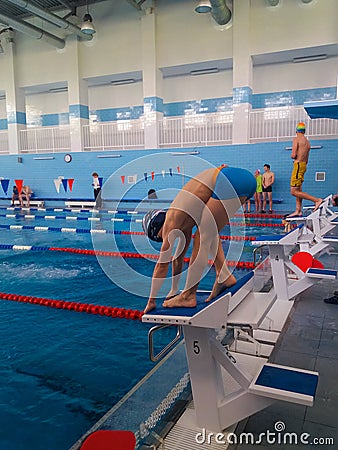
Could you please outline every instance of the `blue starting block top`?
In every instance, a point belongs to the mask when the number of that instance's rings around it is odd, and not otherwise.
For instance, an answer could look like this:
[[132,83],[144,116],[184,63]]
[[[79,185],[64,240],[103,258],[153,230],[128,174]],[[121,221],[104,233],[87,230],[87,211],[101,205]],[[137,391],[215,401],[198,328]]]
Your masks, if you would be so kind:
[[335,279],[337,276],[337,272],[336,270],[328,269],[313,268],[309,268],[306,272],[306,275],[310,277],[316,278],[324,278]]
[[[209,292],[197,292],[196,295],[197,305],[194,307],[182,307],[166,308],[161,305],[148,313],[143,315],[142,320],[144,322],[168,323],[177,324],[192,324],[192,319],[208,308],[213,311],[219,310],[222,316],[217,319],[227,321],[228,305],[224,306],[219,309],[219,306],[214,306],[229,294],[233,295],[238,291],[254,276],[254,272],[250,270],[245,276],[238,280],[236,284],[226,290],[214,299],[207,303],[205,301],[211,293]],[[160,304],[165,300],[159,300]],[[213,324],[209,327],[213,328]]]
[[284,391],[292,392],[313,397],[315,396],[318,380],[318,375],[302,371],[294,370],[290,368],[286,368],[267,365],[264,365],[257,379],[255,384],[261,386]]

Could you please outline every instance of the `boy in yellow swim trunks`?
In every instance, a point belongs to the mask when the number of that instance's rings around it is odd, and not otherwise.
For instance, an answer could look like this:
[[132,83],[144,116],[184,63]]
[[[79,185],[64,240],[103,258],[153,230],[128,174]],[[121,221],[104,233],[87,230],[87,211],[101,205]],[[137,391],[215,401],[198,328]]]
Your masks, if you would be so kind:
[[309,157],[310,147],[310,143],[304,135],[305,133],[305,124],[301,122],[297,124],[296,132],[296,136],[293,140],[291,158],[294,159],[294,162],[290,185],[291,185],[291,194],[296,197],[296,208],[294,212],[287,217],[293,217],[302,216],[302,200],[305,199],[315,202],[315,206],[314,210],[317,210],[323,201],[322,199],[313,196],[307,193],[302,191],[302,187]]

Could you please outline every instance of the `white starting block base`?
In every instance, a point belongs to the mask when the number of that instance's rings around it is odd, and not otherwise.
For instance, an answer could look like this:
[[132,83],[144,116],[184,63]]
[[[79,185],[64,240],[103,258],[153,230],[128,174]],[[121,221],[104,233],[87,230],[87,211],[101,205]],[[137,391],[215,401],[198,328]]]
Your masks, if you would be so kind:
[[[266,359],[238,353],[229,352],[218,340],[216,330],[226,327],[229,304],[231,300],[231,293],[226,293],[209,303],[205,303],[201,297],[196,308],[161,308],[144,315],[141,321],[159,324],[181,324],[183,329],[194,402],[197,426],[216,432],[220,432],[230,426],[270,405],[275,399],[295,402],[308,405],[312,404],[317,384],[318,373],[305,371],[288,367],[268,365]],[[260,297],[266,311],[274,300],[274,295]],[[250,319],[249,327],[262,321]],[[241,304],[228,316],[235,315]],[[304,383],[311,386],[304,391]],[[251,298],[251,303],[255,303],[255,298]],[[236,295],[236,289],[233,289],[233,295]],[[209,294],[204,294],[205,299]],[[238,313],[237,318],[241,317]]]

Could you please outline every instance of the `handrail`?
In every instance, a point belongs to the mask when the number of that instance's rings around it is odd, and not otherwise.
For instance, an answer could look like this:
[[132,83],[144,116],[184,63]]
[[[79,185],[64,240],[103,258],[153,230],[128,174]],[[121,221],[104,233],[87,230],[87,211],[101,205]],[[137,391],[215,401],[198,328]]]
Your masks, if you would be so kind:
[[158,325],[151,328],[148,333],[148,340],[149,356],[151,361],[153,362],[157,362],[161,360],[174,346],[181,339],[182,335],[182,328],[181,326],[177,326],[177,332],[175,338],[161,350],[158,354],[154,355],[154,347],[153,343],[154,343],[153,337],[154,333],[160,329],[163,329],[169,327],[175,326],[176,325],[161,324],[163,325]]
[[[253,261],[254,267],[255,269],[257,265],[260,261],[261,262],[263,258],[262,249],[262,248],[268,246],[265,244],[259,246],[254,248],[253,253]],[[258,262],[256,260],[256,256],[259,249],[260,251],[260,256]]]

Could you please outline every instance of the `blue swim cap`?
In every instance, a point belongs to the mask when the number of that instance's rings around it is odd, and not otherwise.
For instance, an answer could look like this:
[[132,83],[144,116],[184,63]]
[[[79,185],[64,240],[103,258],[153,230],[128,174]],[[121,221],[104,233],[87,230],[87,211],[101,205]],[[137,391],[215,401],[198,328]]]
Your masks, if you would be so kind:
[[158,242],[162,242],[162,238],[159,237],[158,234],[164,223],[166,215],[166,210],[151,210],[143,217],[142,224],[143,229],[146,235],[152,240]]

